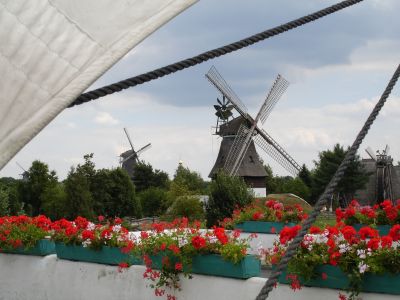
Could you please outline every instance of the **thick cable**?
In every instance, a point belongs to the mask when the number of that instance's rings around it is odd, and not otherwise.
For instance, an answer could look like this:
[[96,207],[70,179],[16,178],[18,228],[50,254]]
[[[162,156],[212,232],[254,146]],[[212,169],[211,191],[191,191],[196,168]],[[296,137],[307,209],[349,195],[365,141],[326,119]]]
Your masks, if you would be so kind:
[[233,52],[261,41],[267,39],[311,22],[363,1],[364,0],[346,0],[311,14],[267,30],[230,44],[203,53],[198,55],[154,70],[137,76],[133,77],[81,94],[69,107],[82,104],[123,90],[176,72],[196,65],[208,60]]
[[311,214],[303,224],[301,229],[288,247],[283,257],[277,267],[272,273],[256,298],[256,300],[265,300],[277,282],[278,278],[283,270],[286,269],[291,258],[295,255],[300,244],[313,223],[314,223],[322,208],[325,204],[336,188],[339,182],[342,178],[347,167],[354,158],[359,147],[389,96],[399,77],[400,73],[400,65],[399,65],[393,75],[382,95],[357,136],[354,142],[329,183],[315,205]]

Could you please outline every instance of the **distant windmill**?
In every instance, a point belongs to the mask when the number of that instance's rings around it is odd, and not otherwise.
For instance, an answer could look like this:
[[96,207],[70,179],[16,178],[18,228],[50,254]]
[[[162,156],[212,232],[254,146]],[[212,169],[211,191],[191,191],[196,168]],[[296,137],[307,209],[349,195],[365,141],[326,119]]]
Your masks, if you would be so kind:
[[23,173],[19,175],[23,176],[22,177],[22,180],[25,181],[27,181],[29,176],[29,172],[22,167],[17,161],[16,163],[23,171]]
[[[243,177],[246,182],[254,186],[260,187],[261,179],[264,178],[262,183],[265,189],[265,179],[266,173],[255,149],[254,142],[270,156],[282,166],[290,173],[296,177],[301,168],[299,164],[264,130],[257,125],[259,120],[263,125],[271,111],[288,86],[288,82],[284,78],[279,75],[275,81],[273,86],[268,94],[255,119],[248,114],[246,107],[235,93],[213,66],[206,75],[207,79],[222,93],[223,99],[228,101],[224,106],[230,108],[229,102],[241,116],[228,121],[229,115],[221,124],[217,122],[216,133],[222,136],[223,138],[217,160],[209,176],[213,178],[218,169],[223,168],[226,173]],[[225,116],[225,114],[219,113],[218,109],[214,106],[217,110],[217,117]],[[220,107],[223,108],[224,101]]]
[[124,152],[120,155],[120,164],[122,168],[126,170],[131,178],[133,178],[134,171],[136,166],[139,162],[139,155],[150,148],[151,147],[151,143],[149,143],[141,148],[137,151],[135,151],[129,134],[126,128],[124,128],[124,131],[131,147],[131,149]]
[[383,151],[376,151],[376,155],[374,152],[369,146],[366,151],[371,158],[375,163],[376,167],[375,176],[375,197],[377,202],[379,203],[386,199],[394,200],[393,197],[393,176],[392,172],[393,168],[393,160],[389,153],[390,148],[387,144]]

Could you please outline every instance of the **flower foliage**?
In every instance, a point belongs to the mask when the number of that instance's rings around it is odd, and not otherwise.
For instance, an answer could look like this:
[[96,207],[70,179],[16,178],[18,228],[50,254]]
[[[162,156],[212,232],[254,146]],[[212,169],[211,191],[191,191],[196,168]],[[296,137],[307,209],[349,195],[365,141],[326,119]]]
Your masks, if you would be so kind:
[[122,248],[125,252],[129,252],[134,246],[134,237],[130,236],[129,231],[121,225],[121,219],[117,218],[111,222],[109,221],[105,224],[95,224],[82,217],[78,216],[74,221],[69,221],[65,219],[56,220],[51,226],[52,232],[52,239],[56,242],[61,242],[67,245],[81,245],[84,247],[89,247],[93,249],[101,249],[102,246],[118,247]]
[[22,247],[26,249],[34,247],[38,241],[45,238],[49,235],[51,223],[51,220],[46,217],[42,215],[33,218],[23,215],[18,216],[8,216],[0,218],[0,250],[11,250]]
[[336,216],[337,222],[343,222],[348,225],[358,224],[377,225],[392,225],[400,223],[400,201],[398,200],[396,206],[389,200],[385,200],[381,203],[373,206],[361,206],[356,200],[352,200],[350,204],[346,209],[342,209],[338,208],[336,211]]
[[[358,232],[351,226],[339,223],[335,226],[328,226],[324,229],[313,227],[309,234],[305,235],[300,247],[295,255],[290,261],[288,265],[288,273],[298,276],[304,283],[319,275],[324,280],[329,279],[326,274],[318,274],[317,267],[323,265],[330,265],[339,267],[349,278],[349,283],[350,299],[355,299],[361,290],[363,277],[366,274],[383,274],[385,273],[396,274],[400,273],[400,250],[392,243],[400,240],[400,225],[394,225],[387,236],[379,236],[378,231],[368,226],[362,227]],[[280,241],[275,243],[273,248],[266,250],[266,263],[274,265],[279,263],[290,242],[296,235],[299,228],[294,227],[290,228],[286,227],[280,234]],[[298,288],[298,281],[292,280],[292,288]]]
[[[190,272],[193,256],[205,254],[219,254],[225,259],[234,263],[238,263],[245,257],[248,246],[248,240],[244,239],[239,239],[240,231],[235,231],[228,233],[223,227],[215,227],[210,230],[204,230],[200,229],[200,223],[196,222],[191,227],[187,227],[188,223],[187,218],[182,218],[169,223],[165,223],[153,224],[151,230],[141,232],[141,238],[133,252],[137,256],[141,256],[146,266],[146,270],[143,275],[146,279],[150,281],[149,285],[155,289],[155,294],[162,297],[165,293],[165,288],[180,290],[179,279],[180,272],[185,276],[191,278]],[[167,299],[174,299],[174,296],[167,294]]]
[[297,204],[291,205],[285,205],[280,202],[271,199],[264,202],[258,199],[251,204],[241,209],[235,209],[231,218],[226,218],[223,220],[222,225],[227,228],[233,228],[235,224],[241,223],[245,221],[256,221],[279,222],[289,222],[298,223],[307,218],[307,214],[303,210],[301,206]]

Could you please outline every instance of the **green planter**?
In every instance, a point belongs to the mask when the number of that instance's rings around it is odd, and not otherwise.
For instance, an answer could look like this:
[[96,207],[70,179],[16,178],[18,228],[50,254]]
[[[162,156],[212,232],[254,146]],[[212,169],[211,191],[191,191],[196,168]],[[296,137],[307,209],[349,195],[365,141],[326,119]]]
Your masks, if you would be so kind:
[[[234,278],[245,279],[252,277],[256,277],[260,275],[260,260],[253,255],[246,255],[239,263],[235,264],[223,259],[222,256],[214,254],[210,254],[208,255],[198,255],[193,257],[191,269],[187,269],[190,273]],[[152,263],[152,267],[156,269],[160,269],[162,265],[162,254],[161,254],[151,256]],[[177,258],[169,254],[171,264],[175,264],[177,262]]]
[[126,262],[132,265],[142,264],[141,260],[127,254],[122,253],[120,248],[114,247],[104,246],[99,250],[95,250],[85,247],[78,245],[66,245],[62,243],[56,243],[55,247],[58,258],[67,260],[87,262],[103,264],[112,265],[117,265],[122,262]]
[[[380,236],[384,236],[388,235],[390,230],[392,226],[393,225],[377,225],[376,228],[378,231]],[[365,224],[354,224],[352,225],[355,230],[359,231],[362,227],[369,226],[372,228],[374,228],[369,225]]]
[[260,233],[279,233],[283,228],[283,227],[287,226],[291,227],[297,225],[294,223],[274,222],[252,221],[244,221],[246,222],[236,224],[234,229],[239,229],[243,231],[243,232]]
[[1,251],[4,253],[15,254],[27,255],[44,256],[52,254],[56,253],[55,252],[55,246],[53,242],[49,240],[43,239],[39,240],[33,248],[29,248],[27,249],[24,247],[20,247],[13,250],[5,250]]
[[[316,268],[316,277],[306,282],[300,278],[301,284],[305,286],[328,288],[346,290],[349,285],[349,281],[347,275],[341,271],[339,267],[328,265],[323,265]],[[378,275],[374,274],[366,273],[363,280],[362,292],[368,292],[400,295],[400,274],[393,275],[389,274]],[[279,278],[279,282],[287,284],[290,283],[286,278],[288,272],[283,271]],[[327,276],[326,280],[321,279],[324,272]]]

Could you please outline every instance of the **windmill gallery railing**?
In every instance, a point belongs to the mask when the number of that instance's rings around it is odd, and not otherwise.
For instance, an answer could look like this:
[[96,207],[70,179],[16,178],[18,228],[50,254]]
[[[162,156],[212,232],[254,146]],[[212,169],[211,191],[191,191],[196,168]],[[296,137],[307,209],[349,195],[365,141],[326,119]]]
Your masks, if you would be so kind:
[[[81,95],[71,106],[77,105],[92,100],[156,79],[211,59],[237,50],[276,35],[308,23],[345,8],[363,1],[364,0],[348,0],[329,7],[312,14],[271,29],[229,45],[203,53],[199,55],[159,69],[134,77],[119,82]],[[261,300],[266,299],[275,284],[280,273],[286,266],[300,244],[304,236],[314,221],[336,187],[348,165],[355,155],[361,143],[367,134],[371,126],[385,103],[398,79],[400,72],[400,64],[394,73],[385,90],[359,133],[350,149],[323,193],[319,198],[312,212],[293,241],[290,245],[280,263],[272,273],[265,285],[261,290],[256,299]]]

